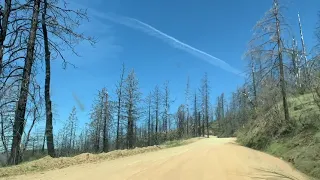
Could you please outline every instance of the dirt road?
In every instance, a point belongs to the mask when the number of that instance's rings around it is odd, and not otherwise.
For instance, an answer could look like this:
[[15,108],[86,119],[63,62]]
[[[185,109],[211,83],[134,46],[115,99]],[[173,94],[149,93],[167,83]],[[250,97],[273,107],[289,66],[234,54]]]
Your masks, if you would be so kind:
[[[234,144],[234,139],[224,139],[211,138],[207,139],[203,139],[189,145],[166,149],[155,152],[147,153],[96,164],[86,164],[74,166],[68,168],[29,175],[9,178],[17,180],[101,180],[148,180],[225,180],[274,179],[306,179],[298,172],[292,168],[285,162],[279,159],[263,153]],[[284,178],[282,175],[292,177],[290,178]]]

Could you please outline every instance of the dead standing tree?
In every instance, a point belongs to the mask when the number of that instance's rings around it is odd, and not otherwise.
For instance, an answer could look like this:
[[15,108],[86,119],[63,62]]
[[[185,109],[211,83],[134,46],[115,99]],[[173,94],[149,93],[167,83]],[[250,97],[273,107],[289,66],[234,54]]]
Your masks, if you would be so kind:
[[[68,62],[63,56],[62,52],[68,49],[77,55],[75,47],[79,42],[84,40],[89,42],[94,43],[93,39],[75,31],[80,25],[80,22],[88,19],[87,15],[85,10],[80,9],[74,10],[66,8],[67,3],[63,0],[64,7],[57,6],[58,2],[54,0],[43,0],[42,17],[42,34],[38,34],[39,37],[43,39],[43,42],[45,54],[46,73],[45,80],[45,90],[46,112],[46,133],[48,154],[52,157],[55,157],[54,146],[53,134],[52,115],[52,111],[50,95],[50,81],[51,73],[50,62],[52,57],[51,54],[51,49],[56,55],[52,58],[60,57],[63,61],[64,68]],[[49,38],[54,38],[59,40],[55,41]]]
[[202,101],[203,113],[204,117],[203,122],[203,134],[204,136],[205,128],[206,126],[207,136],[208,138],[209,136],[209,92],[210,88],[209,87],[208,76],[206,72],[202,80],[202,85],[201,89]]
[[169,111],[170,113],[170,104],[174,101],[171,101],[170,97],[169,82],[167,81],[164,85],[164,99],[163,104],[164,108],[163,117],[163,130],[165,133],[165,137],[164,141],[165,140],[167,139],[168,129],[168,122],[170,117],[168,116],[170,116]]
[[193,106],[195,107],[193,107],[194,113],[194,136],[199,136],[200,138],[201,134],[200,119],[198,113],[198,107],[197,94],[195,91],[194,98],[194,102]]
[[120,147],[120,122],[122,118],[121,116],[122,112],[123,100],[123,89],[124,79],[125,67],[123,63],[120,78],[120,80],[117,86],[117,91],[116,89],[117,97],[117,101],[118,99],[117,106],[117,121],[116,138],[116,149],[119,149]]
[[13,137],[12,141],[11,152],[9,160],[9,164],[18,164],[20,161],[20,148],[21,138],[24,130],[25,122],[25,117],[26,107],[29,89],[31,70],[33,65],[34,59],[34,54],[36,35],[38,21],[38,17],[40,8],[40,0],[34,0],[33,10],[32,23],[30,30],[26,56],[25,61],[25,62],[20,89],[19,98],[16,109],[14,122],[13,129]]
[[160,118],[159,120],[160,114],[160,104],[161,94],[160,90],[158,86],[156,86],[153,92],[153,96],[152,94],[153,100],[153,106],[155,113],[155,142],[156,146],[159,142],[159,126],[160,122],[159,124]]
[[[50,79],[47,78],[50,77],[50,66],[48,66],[48,62],[50,62],[50,58],[55,58],[59,57],[64,61],[64,68],[68,62],[63,56],[62,52],[68,49],[76,54],[75,47],[81,40],[86,40],[93,42],[92,38],[84,36],[83,34],[75,32],[74,29],[78,27],[82,19],[87,19],[86,12],[82,10],[71,10],[66,8],[66,2],[64,7],[57,6],[58,2],[56,1],[44,1],[36,0],[34,1],[27,1],[26,4],[20,6],[19,11],[13,17],[12,24],[16,24],[17,28],[16,27],[12,33],[8,33],[8,35],[17,34],[14,42],[14,44],[17,38],[19,42],[26,46],[19,45],[10,49],[12,53],[10,55],[17,58],[12,60],[22,59],[25,49],[26,51],[25,65],[23,69],[22,78],[20,88],[19,99],[17,105],[15,116],[16,116],[13,129],[14,134],[12,142],[10,164],[17,164],[19,161],[19,147],[21,140],[21,136],[24,129],[25,120],[24,119],[28,95],[28,90],[30,82],[31,69],[36,59],[42,59],[42,52],[43,46],[45,46],[46,72],[46,90],[47,110],[48,114],[47,119],[47,133],[49,154],[54,156],[54,150],[52,131],[52,113],[50,113],[50,94],[48,93],[50,90]],[[42,28],[37,26],[40,24],[39,17],[40,10],[42,13]],[[50,49],[52,49],[55,54],[50,57]],[[28,15],[32,10],[32,20]],[[25,42],[26,37],[28,37],[28,41]],[[43,4],[43,8],[39,7]]]
[[109,96],[107,90],[104,88],[102,91],[102,96],[104,96],[103,107],[103,133],[102,131],[103,137],[103,152],[108,152],[109,150],[109,130],[111,118],[111,103],[109,101]]
[[46,117],[46,122],[45,133],[47,141],[47,145],[48,153],[51,157],[55,157],[54,141],[53,136],[53,126],[52,121],[53,117],[52,110],[52,105],[50,95],[50,86],[51,74],[50,51],[48,34],[46,22],[47,8],[48,5],[47,0],[44,0],[43,4],[42,21],[41,20],[42,28],[44,45],[45,53],[45,72],[46,70],[45,77],[45,97]]
[[188,138],[189,137],[190,125],[189,118],[190,120],[189,109],[190,94],[189,90],[190,92],[190,79],[188,75],[187,81],[185,93],[185,99],[186,115],[186,127],[185,131],[186,130],[185,134]]
[[153,133],[152,129],[153,131],[152,122],[151,112],[152,102],[152,93],[150,92],[148,96],[147,96],[145,100],[147,104],[148,113],[147,122],[147,127],[148,131],[147,129],[148,135],[148,146],[151,146],[152,142],[151,144],[152,131]]
[[4,43],[6,39],[8,27],[9,21],[9,17],[11,13],[11,9],[12,3],[11,5],[11,0],[5,0],[5,4],[3,10],[1,6],[1,10],[0,15],[1,19],[0,26],[0,75],[2,74],[3,68],[3,64],[4,46],[5,46]]
[[282,97],[283,106],[285,119],[287,123],[290,119],[287,98],[287,93],[286,86],[284,58],[285,50],[283,39],[282,31],[288,31],[288,26],[285,21],[284,17],[282,13],[282,7],[279,3],[278,0],[274,0],[272,8],[266,12],[265,17],[258,22],[254,28],[255,33],[253,38],[249,44],[250,49],[247,54],[253,54],[258,52],[265,57],[264,68],[264,77],[269,76],[272,80],[276,74],[279,74],[280,90]]
[[135,145],[134,128],[135,130],[135,121],[137,120],[139,113],[139,104],[141,100],[141,94],[138,86],[139,84],[135,74],[133,70],[132,70],[125,80],[124,93],[124,101],[126,113],[127,123],[127,147],[128,149],[132,149]]

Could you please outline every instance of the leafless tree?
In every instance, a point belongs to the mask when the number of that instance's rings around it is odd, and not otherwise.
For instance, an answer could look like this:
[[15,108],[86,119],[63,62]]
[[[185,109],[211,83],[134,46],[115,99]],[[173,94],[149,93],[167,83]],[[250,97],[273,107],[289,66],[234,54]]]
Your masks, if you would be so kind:
[[184,134],[185,122],[185,109],[184,105],[180,105],[177,112],[177,132],[178,138],[181,138],[179,139],[183,138]]
[[[70,50],[76,54],[75,47],[81,40],[87,40],[93,43],[93,39],[75,31],[75,29],[79,26],[81,21],[87,18],[86,12],[82,10],[73,10],[67,8],[67,3],[56,0],[30,0],[23,2],[16,0],[5,0],[4,9],[1,9],[0,18],[1,18],[0,29],[0,90],[1,92],[0,97],[3,101],[3,95],[8,91],[16,91],[19,102],[15,104],[16,99],[5,102],[5,104],[10,103],[14,104],[16,111],[13,126],[13,132],[10,160],[11,165],[19,163],[21,137],[24,130],[24,124],[26,124],[26,114],[28,102],[28,97],[33,94],[29,91],[30,80],[38,60],[43,59],[43,53],[47,62],[55,58],[60,57],[63,61],[64,67],[68,62],[64,57],[62,52],[66,50]],[[53,140],[48,135],[47,140],[49,153],[53,156],[54,152]],[[49,130],[52,125],[50,122],[50,113],[48,113],[48,125],[46,130]],[[50,79],[46,85],[46,92],[50,92],[48,84],[50,85]],[[46,93],[46,97],[50,97],[50,94]],[[43,18],[38,18],[41,13]],[[52,56],[49,55],[52,51]]]
[[250,42],[250,49],[248,54],[259,53],[266,58],[264,70],[265,70],[264,76],[268,75],[272,79],[276,74],[275,70],[278,68],[279,76],[280,88],[280,92],[282,96],[283,107],[284,111],[285,119],[288,122],[290,118],[289,113],[287,98],[287,93],[286,86],[284,58],[285,50],[282,31],[287,31],[289,30],[288,26],[285,21],[282,11],[282,6],[279,4],[278,0],[274,0],[272,8],[266,12],[265,17],[258,22],[254,28],[255,33],[253,38]]
[[69,116],[67,121],[65,121],[63,126],[60,130],[58,134],[56,139],[57,149],[56,156],[70,156],[75,154],[76,152],[76,139],[78,124],[78,118],[76,113],[76,109],[77,108],[73,107],[71,112]]
[[159,144],[159,125],[161,111],[160,113],[161,98],[162,94],[161,95],[160,88],[157,86],[156,86],[153,92],[153,105],[155,116],[155,143],[158,144]]
[[15,114],[15,118],[13,128],[13,136],[10,156],[9,161],[10,164],[17,164],[21,161],[20,152],[20,148],[21,138],[24,130],[25,122],[25,117],[26,107],[29,89],[31,70],[33,65],[34,59],[34,54],[36,35],[38,19],[40,8],[40,0],[34,0],[32,20],[29,37],[25,62],[20,89],[19,98]]
[[45,72],[45,102],[46,108],[46,124],[45,133],[47,141],[47,145],[48,153],[51,157],[55,157],[54,143],[53,134],[53,126],[52,121],[53,117],[52,112],[52,105],[50,95],[51,66],[50,59],[51,61],[50,55],[50,51],[48,33],[46,21],[47,11],[47,7],[48,5],[47,0],[44,0],[43,4],[42,19],[41,23],[42,25],[43,39],[44,43],[45,55],[46,74]]
[[4,43],[6,39],[9,22],[9,17],[11,13],[11,7],[12,5],[11,0],[5,0],[5,4],[3,10],[1,5],[0,19],[1,17],[0,30],[0,75],[2,74],[3,68],[3,64],[4,46],[5,46]]
[[185,93],[185,99],[186,115],[186,130],[185,128],[186,132],[186,136],[189,136],[189,128],[190,124],[189,119],[190,119],[189,110],[190,92],[190,79],[188,75],[187,81]]
[[134,140],[135,140],[134,134],[135,122],[137,119],[139,115],[139,110],[140,112],[139,106],[141,99],[141,94],[139,90],[139,84],[135,74],[134,70],[132,70],[125,80],[124,93],[124,97],[123,95],[124,100],[127,122],[127,148],[131,149],[132,148],[133,148],[135,144]]
[[117,108],[117,121],[116,144],[116,149],[119,149],[120,147],[120,136],[119,138],[120,132],[120,127],[121,115],[123,103],[123,89],[124,79],[125,67],[123,63],[120,78],[120,80],[117,86],[117,88],[116,92],[118,97],[117,96],[118,101]]
[[201,136],[201,126],[200,117],[198,111],[198,105],[197,94],[195,91],[194,98],[194,108],[193,106],[194,112],[194,127],[195,135],[200,136]]
[[69,136],[68,134],[69,141],[69,145],[67,146],[69,151],[68,152],[69,155],[73,153],[74,153],[75,148],[76,134],[77,127],[78,121],[77,123],[78,119],[76,113],[76,109],[74,106],[68,120],[68,126],[67,126],[69,130]]
[[168,124],[170,113],[169,115],[170,109],[170,105],[172,102],[170,98],[169,82],[167,82],[169,81],[165,82],[164,87],[164,99],[163,103],[164,107],[163,118],[163,129],[165,133],[165,139],[163,140],[166,140],[168,132]]
[[102,131],[103,137],[103,152],[108,152],[109,150],[109,134],[111,118],[111,114],[112,110],[111,103],[109,101],[109,97],[108,93],[105,88],[102,91],[102,96],[104,96],[104,98],[102,102],[103,104],[103,133]]
[[305,45],[303,32],[302,25],[300,17],[300,15],[298,12],[298,18],[300,34],[301,44],[302,47],[301,58],[303,61],[303,77],[304,85],[307,85],[305,86],[310,87],[311,83],[310,85],[311,78],[310,80],[310,67],[307,56],[306,45]]
[[203,122],[203,132],[205,131],[204,129],[206,126],[207,136],[208,138],[209,136],[209,105],[210,107],[209,100],[210,99],[209,97],[210,93],[209,95],[210,88],[209,87],[208,76],[206,72],[202,80],[201,94],[202,96],[202,103],[203,117],[204,115]]
[[149,93],[148,97],[147,95],[145,102],[146,100],[148,111],[147,123],[148,133],[148,146],[152,145],[151,144],[151,137],[153,136],[152,131],[153,133],[152,120],[152,116],[151,118],[152,109],[151,111],[152,105],[152,93]]

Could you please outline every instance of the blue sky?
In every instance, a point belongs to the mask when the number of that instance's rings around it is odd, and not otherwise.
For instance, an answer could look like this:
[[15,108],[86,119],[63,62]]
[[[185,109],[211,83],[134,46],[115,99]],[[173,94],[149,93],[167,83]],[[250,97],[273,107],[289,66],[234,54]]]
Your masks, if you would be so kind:
[[[191,91],[194,92],[200,85],[200,80],[207,71],[211,88],[211,97],[213,101],[222,92],[228,94],[233,91],[244,82],[244,78],[240,76],[213,65],[187,52],[173,46],[162,40],[143,31],[116,23],[102,17],[111,13],[135,19],[148,24],[182,42],[220,59],[242,72],[246,70],[246,62],[242,59],[246,46],[252,35],[251,29],[271,6],[272,0],[203,0],[199,1],[167,0],[93,0],[89,1],[83,0],[76,0],[70,4],[75,7],[88,7],[90,22],[83,23],[79,30],[97,39],[98,43],[93,47],[84,42],[79,44],[77,49],[81,57],[76,56],[69,52],[65,53],[66,58],[78,67],[75,69],[70,66],[67,70],[63,70],[59,59],[53,61],[52,70],[52,97],[55,111],[59,114],[56,119],[56,123],[60,124],[68,118],[73,106],[77,107],[79,120],[81,125],[89,121],[89,114],[93,100],[99,89],[106,87],[114,99],[115,84],[119,80],[121,64],[125,63],[127,71],[134,68],[140,83],[141,90],[146,96],[157,84],[162,86],[168,79],[171,92],[171,98],[176,100],[171,109],[175,111],[177,106],[184,102],[184,92],[188,75],[190,77]],[[320,5],[320,0],[282,0],[287,3],[289,8],[286,14],[295,34],[298,35],[297,12],[300,12],[304,30],[306,44],[311,47],[313,43],[313,31],[316,25],[317,15]],[[77,96],[85,108],[82,112],[74,100],[73,93]]]

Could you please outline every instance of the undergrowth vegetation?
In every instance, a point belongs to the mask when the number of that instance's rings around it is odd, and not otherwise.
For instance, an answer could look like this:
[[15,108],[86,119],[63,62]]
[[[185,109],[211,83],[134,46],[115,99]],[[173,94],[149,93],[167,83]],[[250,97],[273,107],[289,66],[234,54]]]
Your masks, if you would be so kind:
[[264,151],[279,157],[293,164],[296,168],[313,177],[320,178],[320,121],[319,110],[315,103],[312,94],[308,94],[295,98],[289,99],[291,118],[289,122],[284,121],[281,115],[277,116],[276,114],[277,110],[272,109],[264,115],[258,116],[256,120],[251,120],[242,128],[237,131],[238,142],[243,145],[255,149]]

